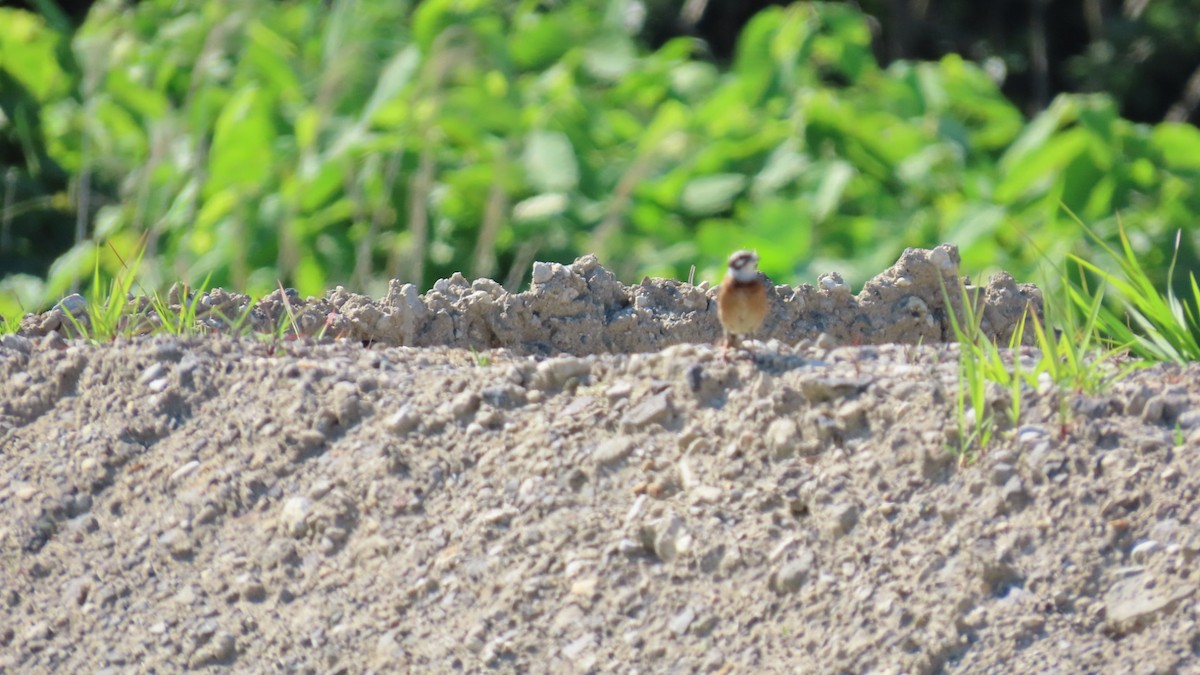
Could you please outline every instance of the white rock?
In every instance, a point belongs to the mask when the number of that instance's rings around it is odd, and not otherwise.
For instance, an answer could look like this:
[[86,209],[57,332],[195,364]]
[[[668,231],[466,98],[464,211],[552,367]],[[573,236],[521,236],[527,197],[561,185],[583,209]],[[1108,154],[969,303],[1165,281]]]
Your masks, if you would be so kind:
[[284,532],[293,537],[301,537],[305,532],[308,525],[308,518],[312,510],[312,503],[310,499],[301,496],[290,498],[283,503],[279,517],[279,523]]

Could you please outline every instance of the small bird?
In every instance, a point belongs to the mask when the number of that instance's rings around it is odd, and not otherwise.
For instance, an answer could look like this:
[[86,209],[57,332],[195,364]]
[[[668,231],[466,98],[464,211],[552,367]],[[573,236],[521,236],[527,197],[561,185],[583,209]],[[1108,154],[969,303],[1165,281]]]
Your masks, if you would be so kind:
[[724,344],[721,355],[727,359],[727,350],[735,345],[740,336],[751,334],[761,326],[768,311],[767,287],[766,281],[757,269],[758,257],[754,251],[738,250],[729,257],[727,273],[719,287],[717,295],[718,317],[724,331]]

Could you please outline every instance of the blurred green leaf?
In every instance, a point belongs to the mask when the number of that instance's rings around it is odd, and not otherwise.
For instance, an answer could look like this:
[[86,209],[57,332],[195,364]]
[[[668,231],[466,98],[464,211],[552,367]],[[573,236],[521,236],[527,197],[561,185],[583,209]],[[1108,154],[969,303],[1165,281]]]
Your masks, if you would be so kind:
[[824,222],[837,208],[846,188],[854,174],[854,169],[849,163],[842,161],[835,161],[825,168],[821,181],[816,193],[812,210],[812,219],[819,224]]
[[58,33],[48,28],[42,18],[24,10],[0,6],[0,71],[5,71],[38,101],[50,101],[64,94],[70,83],[57,58],[57,51],[61,39]]
[[568,137],[560,132],[545,130],[536,130],[529,135],[523,155],[523,161],[528,179],[535,188],[542,192],[565,192],[573,190],[577,187],[579,179],[579,169],[574,150]]
[[209,195],[226,190],[236,190],[246,193],[253,193],[264,187],[271,174],[273,162],[272,149],[275,133],[270,115],[272,102],[257,85],[246,85],[237,92],[222,111],[215,124],[210,161],[210,176],[204,192]]
[[1155,127],[1151,135],[1151,140],[1155,148],[1161,153],[1167,166],[1176,169],[1187,169],[1191,170],[1200,169],[1200,130],[1189,124],[1166,122]]
[[684,186],[680,199],[680,205],[684,212],[694,216],[715,214],[728,210],[737,196],[745,189],[748,181],[747,177],[741,174],[717,174],[719,175],[701,176],[690,181]]

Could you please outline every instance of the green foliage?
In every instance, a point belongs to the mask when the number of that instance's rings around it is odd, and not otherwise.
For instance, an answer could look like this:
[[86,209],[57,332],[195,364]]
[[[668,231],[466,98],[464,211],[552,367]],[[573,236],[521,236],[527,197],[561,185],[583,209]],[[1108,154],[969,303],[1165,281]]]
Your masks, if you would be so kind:
[[[704,60],[691,40],[676,39],[649,53],[623,27],[621,0],[564,2],[439,0],[417,3],[358,0],[124,2],[101,0],[75,35],[17,9],[0,22],[0,76],[27,83],[16,103],[1,95],[0,136],[22,138],[32,162],[39,157],[68,173],[71,185],[57,200],[89,211],[89,237],[126,247],[146,235],[143,283],[153,288],[199,278],[260,296],[281,283],[315,295],[338,283],[378,295],[391,277],[426,285],[454,271],[496,277],[515,288],[534,258],[563,260],[594,251],[625,280],[647,274],[680,277],[695,263],[702,278],[716,278],[730,249],[758,247],[764,271],[781,281],[803,281],[834,266],[856,284],[890,264],[903,248],[949,241],[960,245],[965,269],[1029,275],[1042,259],[1094,252],[1060,203],[1092,222],[1102,242],[1113,241],[1120,210],[1150,271],[1166,261],[1161,251],[1177,229],[1187,232],[1179,264],[1195,263],[1193,214],[1200,211],[1200,132],[1186,125],[1139,126],[1121,119],[1105,96],[1063,96],[1028,124],[982,69],[954,55],[928,63],[876,64],[866,19],[848,4],[803,3],[761,12],[746,26],[727,70]],[[0,315],[44,306],[89,277],[91,241],[80,241],[40,279],[10,275],[0,282]]]

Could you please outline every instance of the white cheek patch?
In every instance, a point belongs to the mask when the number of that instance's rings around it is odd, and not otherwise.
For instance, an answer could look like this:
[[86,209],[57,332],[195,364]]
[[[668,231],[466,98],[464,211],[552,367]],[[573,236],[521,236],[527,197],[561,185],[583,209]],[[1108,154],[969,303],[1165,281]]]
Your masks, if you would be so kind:
[[733,278],[740,282],[749,282],[757,279],[758,273],[755,265],[751,262],[739,268],[731,267],[729,271]]

